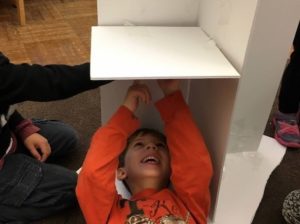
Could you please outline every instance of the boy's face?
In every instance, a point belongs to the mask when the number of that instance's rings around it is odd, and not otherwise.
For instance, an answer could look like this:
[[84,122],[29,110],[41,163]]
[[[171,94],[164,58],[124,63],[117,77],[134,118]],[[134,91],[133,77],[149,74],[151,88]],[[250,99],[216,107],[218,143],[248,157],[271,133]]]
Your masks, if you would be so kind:
[[[139,135],[129,144],[125,158],[125,166],[118,169],[118,178],[134,184],[136,180],[137,182],[146,178],[151,178],[156,180],[160,183],[168,183],[170,175],[170,161],[168,148],[166,144],[161,140],[154,136],[150,134],[146,134],[142,135]],[[120,175],[121,172],[124,175]]]

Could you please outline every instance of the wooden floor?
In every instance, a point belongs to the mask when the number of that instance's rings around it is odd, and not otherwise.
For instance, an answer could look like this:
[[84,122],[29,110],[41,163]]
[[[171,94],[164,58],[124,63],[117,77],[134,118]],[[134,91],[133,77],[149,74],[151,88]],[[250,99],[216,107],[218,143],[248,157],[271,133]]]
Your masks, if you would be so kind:
[[17,18],[17,10],[6,0],[0,0],[0,50],[10,57],[16,63],[22,63],[24,62],[44,64],[49,63],[64,63],[73,64],[80,63],[89,59],[90,43],[90,30],[92,25],[96,25],[97,21],[96,8],[96,0],[25,0],[26,22],[26,26],[19,26]]

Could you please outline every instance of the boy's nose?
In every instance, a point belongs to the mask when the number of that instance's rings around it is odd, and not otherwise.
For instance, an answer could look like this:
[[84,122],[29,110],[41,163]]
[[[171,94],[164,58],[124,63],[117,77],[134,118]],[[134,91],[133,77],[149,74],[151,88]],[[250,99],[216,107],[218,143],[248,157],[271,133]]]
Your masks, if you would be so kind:
[[151,143],[147,145],[146,148],[146,149],[151,150],[149,149],[156,150],[158,149],[156,145]]

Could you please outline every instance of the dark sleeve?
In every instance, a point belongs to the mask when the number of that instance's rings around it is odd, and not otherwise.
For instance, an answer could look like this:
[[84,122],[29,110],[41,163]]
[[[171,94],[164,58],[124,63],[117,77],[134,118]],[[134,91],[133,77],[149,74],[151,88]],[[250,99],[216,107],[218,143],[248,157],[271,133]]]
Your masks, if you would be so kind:
[[10,63],[9,59],[0,52],[0,104],[9,105],[20,102],[29,100],[32,101],[49,101],[67,98],[87,90],[92,89],[110,82],[109,80],[97,81],[90,81],[90,64],[86,63],[74,66],[57,64],[45,65],[46,66],[34,64],[33,65],[27,64],[18,64],[18,65]]
[[299,21],[295,36],[293,41],[294,49],[299,55],[300,47],[300,23]]
[[34,125],[30,119],[24,119],[21,114],[17,111],[14,111],[14,112],[10,117],[8,121],[8,124],[11,131],[13,131],[16,136],[17,136],[24,142],[25,139],[29,136],[34,133],[36,133],[41,129]]
[[10,128],[10,130],[14,131],[20,123],[21,123],[26,119],[24,118],[23,118],[21,114],[17,111],[14,111],[12,115],[9,117],[8,124]]

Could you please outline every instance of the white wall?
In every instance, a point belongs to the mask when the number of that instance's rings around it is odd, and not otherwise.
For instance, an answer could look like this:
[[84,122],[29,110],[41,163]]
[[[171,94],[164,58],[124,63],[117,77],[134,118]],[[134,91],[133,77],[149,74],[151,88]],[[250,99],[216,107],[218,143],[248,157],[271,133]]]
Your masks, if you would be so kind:
[[123,25],[128,22],[132,23],[135,25],[157,25],[180,26],[196,26],[197,24],[198,16],[199,0],[137,0],[98,0],[98,25]]

